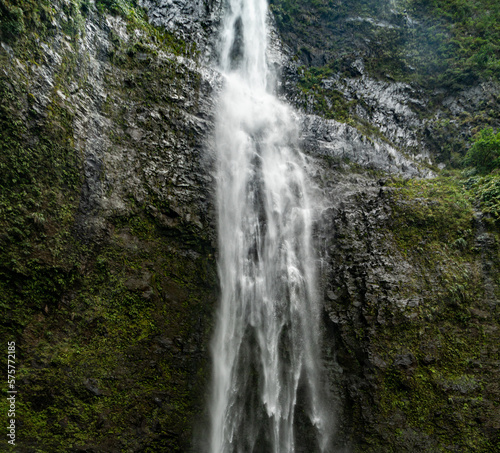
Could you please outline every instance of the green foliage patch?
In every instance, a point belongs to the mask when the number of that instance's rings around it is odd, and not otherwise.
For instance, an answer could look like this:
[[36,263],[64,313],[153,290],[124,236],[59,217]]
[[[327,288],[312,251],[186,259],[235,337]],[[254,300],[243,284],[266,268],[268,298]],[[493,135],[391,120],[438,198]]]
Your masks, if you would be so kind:
[[465,180],[464,184],[470,191],[470,193],[474,196],[477,203],[482,212],[486,213],[489,217],[485,218],[498,223],[500,220],[500,175],[496,174],[482,176],[474,176]]
[[479,132],[475,138],[471,147],[467,153],[464,160],[464,165],[473,167],[478,174],[485,175],[500,167],[500,131],[495,134],[492,128],[488,128]]
[[418,251],[416,238],[420,238],[425,243],[427,253],[435,248],[431,244],[436,243],[435,251],[438,252],[437,246],[442,247],[450,247],[461,238],[470,241],[472,232],[473,212],[471,204],[466,192],[455,177],[439,177],[431,180],[415,180],[409,179],[394,180],[391,184],[399,189],[395,195],[399,201],[396,207],[395,228],[400,246],[405,251],[412,252]]
[[[445,84],[470,84],[475,82],[479,79],[486,79],[490,77],[500,79],[500,4],[494,0],[479,0],[475,1],[461,0],[416,0],[411,3],[412,11],[423,16],[428,23],[434,21],[443,28],[444,33],[436,35],[434,44],[436,51],[436,56],[442,60],[441,66],[442,72],[436,77],[439,82]],[[425,37],[430,40],[430,35],[425,34]],[[434,31],[429,27],[430,32]]]
[[463,181],[464,188],[468,189],[481,211],[487,215],[486,219],[496,223],[500,222],[500,175],[498,171],[500,167],[500,132],[495,133],[492,128],[487,128],[480,131],[473,139],[472,144],[462,163],[466,166],[465,174],[470,176]]

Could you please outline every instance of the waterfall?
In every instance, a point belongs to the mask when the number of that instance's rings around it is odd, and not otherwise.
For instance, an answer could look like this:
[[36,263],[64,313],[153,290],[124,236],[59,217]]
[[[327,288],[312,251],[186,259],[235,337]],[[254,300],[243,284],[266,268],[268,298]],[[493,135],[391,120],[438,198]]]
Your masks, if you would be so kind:
[[327,451],[329,423],[321,389],[319,350],[319,317],[314,252],[312,246],[312,222],[313,204],[308,190],[305,160],[298,148],[297,122],[291,109],[276,98],[272,88],[274,75],[266,63],[267,33],[267,0],[229,0],[220,38],[220,66],[225,82],[219,105],[215,138],[218,155],[217,188],[219,249],[218,263],[221,288],[220,306],[212,345],[213,363],[213,379],[210,412],[211,424],[210,453],[290,453],[298,451],[297,425],[304,426],[307,452]]

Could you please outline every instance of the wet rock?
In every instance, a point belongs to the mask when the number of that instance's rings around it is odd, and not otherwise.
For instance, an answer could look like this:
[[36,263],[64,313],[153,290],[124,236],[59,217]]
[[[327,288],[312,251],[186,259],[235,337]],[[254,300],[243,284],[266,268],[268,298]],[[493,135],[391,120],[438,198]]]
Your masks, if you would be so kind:
[[312,155],[321,155],[356,163],[364,167],[379,170],[389,173],[400,174],[410,177],[429,177],[433,175],[432,171],[407,158],[394,147],[381,140],[369,139],[352,126],[332,120],[326,120],[318,116],[308,115],[303,117],[302,124],[302,142],[305,150]]
[[139,5],[145,8],[147,12],[151,23],[158,26],[162,26],[174,33],[179,35],[191,43],[196,43],[201,49],[205,56],[214,56],[214,47],[218,34],[219,26],[223,11],[223,4],[221,0],[163,0],[159,1],[147,0],[139,0]]
[[83,380],[83,384],[87,391],[94,396],[98,397],[104,395],[98,387],[98,384],[96,380],[91,378],[90,378]]
[[405,368],[409,368],[411,366],[416,363],[415,357],[410,353],[405,353],[407,354],[403,354],[397,355],[393,363],[393,366]]

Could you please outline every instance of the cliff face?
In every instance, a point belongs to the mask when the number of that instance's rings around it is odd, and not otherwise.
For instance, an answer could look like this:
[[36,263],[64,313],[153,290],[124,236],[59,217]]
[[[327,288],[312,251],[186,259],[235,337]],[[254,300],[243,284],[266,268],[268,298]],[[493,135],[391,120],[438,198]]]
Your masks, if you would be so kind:
[[[207,351],[217,289],[214,255],[215,233],[210,201],[211,179],[208,141],[214,107],[211,93],[218,83],[216,74],[197,63],[195,46],[150,25],[141,9],[97,3],[65,1],[1,3],[4,16],[23,9],[17,24],[24,33],[10,34],[3,30],[1,55],[2,227],[1,268],[3,341],[17,341],[18,451],[145,451],[186,451],[191,443],[195,415],[203,411],[208,367]],[[7,448],[5,435],[0,442]]]
[[482,451],[494,451],[498,445],[500,414],[498,407],[498,357],[499,324],[498,301],[499,244],[498,230],[487,228],[480,212],[475,211],[463,191],[452,179],[418,180],[373,180],[365,175],[352,175],[336,178],[330,183],[328,208],[323,212],[318,241],[324,244],[325,348],[333,391],[342,402],[339,417],[339,439],[351,439],[355,451]]
[[[17,341],[18,451],[200,451],[204,431],[206,388],[210,376],[208,350],[217,299],[216,240],[213,195],[211,134],[220,78],[211,65],[222,4],[217,1],[29,1],[0,1],[1,21],[1,237],[0,286],[3,315],[2,341]],[[452,87],[438,80],[423,84],[424,61],[413,71],[402,57],[414,33],[426,33],[429,21],[408,27],[412,12],[401,12],[403,2],[374,11],[372,2],[352,2],[352,12],[326,2],[272,2],[275,23],[270,57],[283,76],[279,94],[301,109],[303,147],[307,154],[318,198],[316,237],[324,299],[323,346],[330,390],[337,409],[337,444],[349,451],[494,451],[500,440],[498,369],[499,320],[498,289],[500,271],[498,227],[454,176],[417,180],[407,179],[438,175],[437,162],[451,168],[464,152],[474,128],[498,124],[498,82],[485,72],[480,80],[459,79]],[[380,66],[392,38],[397,45],[390,59],[393,75]]]
[[451,167],[456,166],[468,147],[468,140],[477,130],[486,126],[499,127],[499,94],[498,62],[500,57],[497,44],[500,33],[494,22],[499,13],[495,2],[484,0],[477,2],[458,1],[440,2],[432,0],[356,0],[348,2],[329,0],[302,2],[295,0],[272,0],[271,4],[282,39],[286,43],[293,63],[284,68],[285,79],[292,80],[283,89],[295,105],[308,112],[350,123],[369,136],[382,136],[400,149],[420,160]]

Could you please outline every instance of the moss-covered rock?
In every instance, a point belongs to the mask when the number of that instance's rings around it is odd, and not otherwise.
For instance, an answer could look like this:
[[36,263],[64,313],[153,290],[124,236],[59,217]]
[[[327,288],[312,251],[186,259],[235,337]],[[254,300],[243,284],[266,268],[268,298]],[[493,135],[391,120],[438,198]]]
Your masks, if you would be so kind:
[[475,3],[459,0],[451,0],[446,2],[411,0],[392,2],[361,0],[346,2],[326,0],[309,1],[275,0],[270,3],[279,31],[290,52],[290,61],[283,71],[285,80],[292,81],[284,84],[285,95],[299,109],[356,126],[367,136],[383,136],[402,150],[438,164],[457,168],[469,145],[469,140],[479,128],[499,126],[499,49],[496,43],[499,27],[491,22],[500,14],[496,1],[482,0]]
[[[203,431],[210,333],[217,292],[210,144],[215,102],[212,94],[220,82],[216,73],[201,64],[193,42],[151,25],[136,1],[34,1],[0,0],[0,148],[0,270],[1,342],[16,341],[17,429],[16,452],[190,451],[194,430]],[[322,266],[324,352],[329,384],[338,412],[337,447],[362,452],[493,452],[500,448],[498,365],[500,272],[497,174],[466,179],[452,173],[430,180],[387,179],[383,169],[414,175],[427,174],[402,152],[429,148],[435,160],[458,165],[473,132],[498,123],[498,84],[491,73],[497,49],[461,68],[462,59],[492,43],[488,37],[475,44],[466,35],[478,31],[486,16],[462,2],[416,2],[405,12],[371,0],[339,3],[320,1],[301,3],[280,0],[272,3],[279,28],[287,44],[296,44],[296,63],[284,68],[286,91],[301,108],[350,125],[308,117],[313,133],[303,141],[324,201],[315,233]],[[442,52],[454,78],[443,80],[433,46],[447,42],[451,33],[455,40]],[[470,25],[463,14],[447,17],[451,7],[458,4],[477,13]],[[414,48],[419,32],[430,39],[421,49]],[[465,76],[478,72],[481,84]],[[6,413],[6,399],[1,400],[0,412]],[[465,46],[458,57],[451,50]],[[0,446],[9,452],[5,436]]]
[[[1,231],[0,274],[3,342],[16,341],[17,433],[15,452],[93,451],[186,451],[192,443],[193,427],[200,419],[204,409],[208,370],[208,345],[217,286],[213,246],[215,237],[211,215],[209,160],[202,155],[211,126],[211,83],[198,72],[195,47],[152,25],[134,2],[2,2],[2,13],[19,19],[26,33],[17,36],[2,22],[0,93],[0,219]],[[10,448],[5,437],[0,442],[4,451]],[[203,83],[206,91],[203,100],[198,93]]]
[[500,421],[498,375],[498,342],[500,338],[500,313],[498,307],[500,263],[498,230],[487,225],[471,203],[472,197],[455,177],[442,177],[432,180],[396,180],[369,182],[358,178],[355,185],[351,182],[350,191],[358,184],[364,185],[342,199],[342,204],[327,216],[326,231],[334,231],[327,242],[326,257],[331,266],[326,272],[326,336],[331,339],[325,343],[331,381],[340,383],[336,391],[345,402],[339,418],[339,438],[350,438],[355,452],[422,451],[428,452],[449,451],[488,452],[499,449]]

